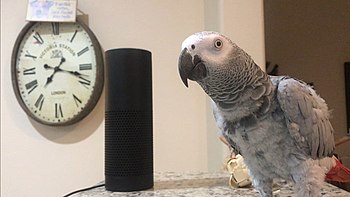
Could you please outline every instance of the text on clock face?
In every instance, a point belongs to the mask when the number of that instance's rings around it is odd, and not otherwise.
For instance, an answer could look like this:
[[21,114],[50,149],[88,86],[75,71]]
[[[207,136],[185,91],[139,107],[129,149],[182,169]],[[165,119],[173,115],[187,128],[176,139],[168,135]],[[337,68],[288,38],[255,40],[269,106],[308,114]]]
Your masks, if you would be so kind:
[[55,96],[53,95],[65,95],[66,93],[66,91],[62,90],[60,91],[53,91],[52,90],[51,95]]
[[43,58],[47,53],[51,51],[52,53],[51,58],[58,58],[62,57],[56,54],[59,53],[62,55],[62,50],[64,50],[71,54],[72,56],[76,56],[77,53],[81,55],[82,53],[87,51],[89,49],[85,47],[85,48],[80,49],[77,51],[73,49],[69,46],[67,44],[59,43],[61,44],[53,43],[49,45],[40,53],[39,58]]

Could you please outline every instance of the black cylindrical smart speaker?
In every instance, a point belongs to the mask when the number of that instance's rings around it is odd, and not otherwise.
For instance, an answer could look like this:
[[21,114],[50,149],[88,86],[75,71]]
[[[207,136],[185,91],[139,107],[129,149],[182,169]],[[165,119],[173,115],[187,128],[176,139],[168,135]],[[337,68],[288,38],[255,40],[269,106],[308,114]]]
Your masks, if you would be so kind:
[[106,66],[106,92],[105,115],[105,184],[106,190],[113,191],[134,191],[152,188],[154,183],[153,174],[153,132],[152,99],[152,69],[151,52],[140,49],[112,49],[105,52]]

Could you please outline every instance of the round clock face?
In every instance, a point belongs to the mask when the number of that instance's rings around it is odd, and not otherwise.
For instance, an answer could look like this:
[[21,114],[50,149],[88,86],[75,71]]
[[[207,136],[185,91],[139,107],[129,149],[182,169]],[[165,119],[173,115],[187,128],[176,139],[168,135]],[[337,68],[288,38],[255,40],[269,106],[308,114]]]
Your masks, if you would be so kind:
[[103,85],[103,65],[101,49],[96,39],[90,30],[84,25],[80,23],[59,23],[39,22],[37,23],[30,23],[23,29],[16,42],[12,59],[12,76],[14,89],[18,100],[22,107],[27,113],[31,117],[41,123],[49,125],[67,125],[75,123],[85,117],[93,108],[96,104],[102,91]]

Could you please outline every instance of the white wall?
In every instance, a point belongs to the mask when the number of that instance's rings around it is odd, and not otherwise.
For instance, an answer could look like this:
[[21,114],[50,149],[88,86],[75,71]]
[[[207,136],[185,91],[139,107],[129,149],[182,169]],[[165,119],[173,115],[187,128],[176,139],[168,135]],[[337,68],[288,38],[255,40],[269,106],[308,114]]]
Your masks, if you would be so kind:
[[[207,107],[207,98],[197,84],[190,84],[190,90],[184,87],[178,75],[177,61],[181,43],[187,36],[195,32],[204,30],[208,25],[205,18],[205,0],[180,1],[166,0],[129,1],[115,0],[94,1],[80,0],[78,6],[81,11],[88,15],[90,28],[94,31],[104,49],[127,47],[136,47],[151,50],[153,55],[154,135],[154,155],[156,171],[203,171],[219,169],[217,161],[223,157],[221,144],[217,142],[216,132],[210,119],[212,113]],[[17,35],[25,23],[26,0],[2,0],[1,11],[1,165],[1,196],[60,196],[73,190],[94,184],[104,179],[104,95],[90,115],[78,124],[68,127],[56,128],[40,125],[28,118],[22,110],[16,100],[11,86],[10,68],[11,52]],[[228,1],[219,1],[221,12],[228,14],[231,9],[239,9],[234,6],[243,6],[244,9],[257,11],[256,15],[250,15],[242,20],[236,20],[234,25],[229,24],[230,18],[226,19],[224,24],[219,16],[220,21],[208,22],[213,24],[217,22],[225,25],[224,33],[237,32],[244,34],[243,29],[237,28],[247,21],[264,21],[261,17],[262,11],[261,0],[254,1],[257,5],[242,0]],[[256,28],[258,36],[237,38],[241,44],[247,46],[246,51],[256,54],[259,63],[263,57],[263,41],[260,35],[263,30],[260,26]],[[217,150],[219,156],[215,155],[215,151],[207,150]],[[245,13],[237,12],[238,16]],[[247,43],[259,43],[253,45]]]

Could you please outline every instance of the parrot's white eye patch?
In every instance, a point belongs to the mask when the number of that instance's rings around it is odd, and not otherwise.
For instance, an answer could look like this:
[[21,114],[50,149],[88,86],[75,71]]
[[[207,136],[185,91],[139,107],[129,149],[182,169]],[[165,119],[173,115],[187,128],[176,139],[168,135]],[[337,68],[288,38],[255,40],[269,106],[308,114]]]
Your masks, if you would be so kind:
[[223,43],[220,39],[216,39],[218,40],[215,40],[214,44],[215,48],[219,49],[222,48],[223,44]]

